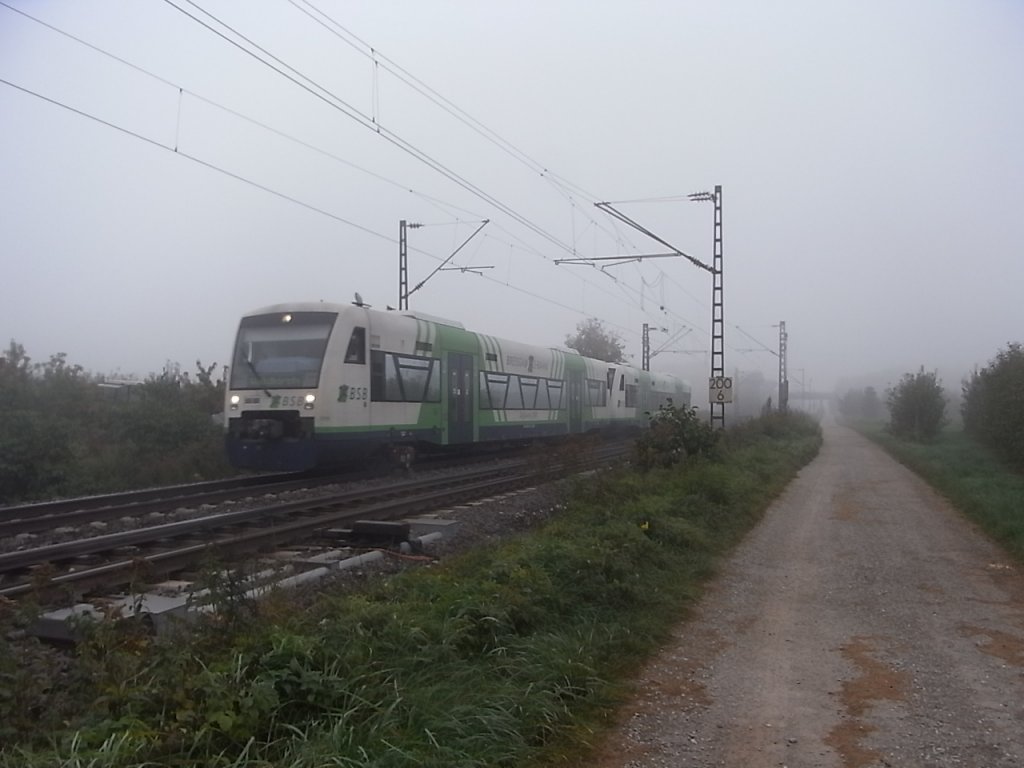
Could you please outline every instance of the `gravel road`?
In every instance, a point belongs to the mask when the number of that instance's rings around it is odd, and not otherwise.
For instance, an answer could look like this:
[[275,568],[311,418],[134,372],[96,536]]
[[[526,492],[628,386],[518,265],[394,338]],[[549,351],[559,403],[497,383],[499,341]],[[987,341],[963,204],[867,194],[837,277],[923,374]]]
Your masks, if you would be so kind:
[[691,619],[676,628],[673,639],[637,678],[635,697],[621,709],[616,727],[592,764],[602,768],[682,766],[873,768],[877,766],[1024,766],[1024,573],[922,481],[856,432],[828,423],[821,454],[801,472],[724,565]]

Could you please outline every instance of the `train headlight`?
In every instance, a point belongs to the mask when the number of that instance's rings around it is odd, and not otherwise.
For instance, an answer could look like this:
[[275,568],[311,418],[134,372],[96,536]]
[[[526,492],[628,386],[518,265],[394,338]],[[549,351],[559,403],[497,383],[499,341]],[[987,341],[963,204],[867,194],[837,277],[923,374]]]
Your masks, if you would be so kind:
[[232,410],[237,410],[240,402],[241,397],[237,394],[230,397],[230,406]]
[[314,406],[316,398],[316,394],[310,393],[305,396],[304,409],[312,409]]

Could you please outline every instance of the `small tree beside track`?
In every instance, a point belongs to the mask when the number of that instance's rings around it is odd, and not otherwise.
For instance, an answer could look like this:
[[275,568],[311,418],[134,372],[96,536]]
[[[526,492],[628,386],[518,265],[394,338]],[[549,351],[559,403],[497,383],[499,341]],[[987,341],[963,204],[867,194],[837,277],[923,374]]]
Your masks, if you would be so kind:
[[696,406],[677,407],[670,404],[660,407],[650,418],[650,428],[636,441],[636,464],[643,472],[656,467],[667,467],[679,462],[690,456],[711,454],[715,447],[718,434],[708,424],[698,417]]

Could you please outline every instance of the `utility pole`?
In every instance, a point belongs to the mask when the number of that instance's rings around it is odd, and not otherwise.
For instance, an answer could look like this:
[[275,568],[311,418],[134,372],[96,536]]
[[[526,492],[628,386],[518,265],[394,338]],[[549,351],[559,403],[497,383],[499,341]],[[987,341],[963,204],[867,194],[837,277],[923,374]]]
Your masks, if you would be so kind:
[[788,387],[787,354],[788,335],[785,321],[780,321],[779,326],[779,362],[778,385],[778,408],[780,413],[786,413],[788,410]]
[[688,195],[691,201],[710,201],[714,203],[714,235],[712,271],[713,282],[712,299],[711,392],[710,419],[711,427],[725,428],[725,404],[732,401],[732,380],[725,377],[724,346],[724,295],[722,217],[722,185],[715,185],[713,193],[701,192]]
[[649,324],[644,322],[642,330],[642,370],[646,371],[650,371],[650,347]]
[[[712,378],[725,377],[724,346],[724,291],[723,268],[722,217],[722,185],[716,185],[714,189],[714,239],[713,262],[712,346]],[[711,426],[714,427],[717,419],[719,428],[725,429],[725,401],[711,403]]]
[[399,233],[399,288],[398,309],[401,311],[408,310],[408,299],[409,295],[408,284],[408,261],[407,228],[419,228],[423,224],[415,223],[408,223],[404,220],[400,220]]
[[431,278],[440,271],[446,271],[446,269],[457,269],[463,272],[471,271],[479,274],[480,270],[494,268],[490,265],[447,268],[446,266],[462,249],[477,234],[488,224],[490,220],[485,219],[480,224],[478,228],[425,278],[410,290],[408,279],[408,256],[407,229],[420,228],[425,225],[418,223],[408,223],[404,220],[400,220],[399,235],[399,311],[409,310],[409,296],[419,290]]

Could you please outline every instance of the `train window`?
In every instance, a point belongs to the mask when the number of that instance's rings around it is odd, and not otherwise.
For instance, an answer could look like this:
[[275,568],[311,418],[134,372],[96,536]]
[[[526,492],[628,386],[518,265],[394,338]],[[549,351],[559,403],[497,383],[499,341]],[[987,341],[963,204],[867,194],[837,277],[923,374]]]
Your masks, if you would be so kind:
[[366,335],[365,328],[361,327],[354,327],[349,341],[344,360],[345,363],[365,364],[366,360]]
[[510,384],[505,404],[505,409],[513,409],[520,410],[524,408],[523,393],[521,386],[520,377],[516,376],[510,376]]
[[479,375],[479,391],[478,406],[480,410],[488,410],[492,409],[490,394],[485,376],[485,372],[481,371]]
[[371,352],[371,400],[389,402],[440,402],[440,390],[439,360],[435,359],[388,353],[375,350]]
[[606,394],[605,383],[596,379],[586,379],[587,388],[585,404],[592,406],[602,406],[606,405]]
[[547,386],[544,380],[539,380],[537,390],[535,408],[539,410],[549,410],[551,407],[548,387]]
[[481,401],[481,408],[485,408],[484,401],[488,409],[504,409],[505,405],[510,377],[506,374],[482,371],[480,375]]
[[562,408],[562,402],[563,382],[559,380],[548,380],[547,383],[548,394],[551,408],[556,410]]
[[534,409],[538,406],[536,404],[539,385],[539,380],[535,378],[520,376],[519,378],[522,395],[523,407],[527,409]]
[[563,388],[563,381],[494,372],[480,371],[480,409],[503,410],[547,410],[560,408]]
[[231,385],[232,389],[313,388],[318,386],[321,368],[328,340],[338,314],[328,312],[294,312],[283,316],[277,313],[242,318],[235,347],[231,372]]
[[629,408],[633,407],[637,407],[638,403],[639,388],[636,384],[625,386],[625,407]]

